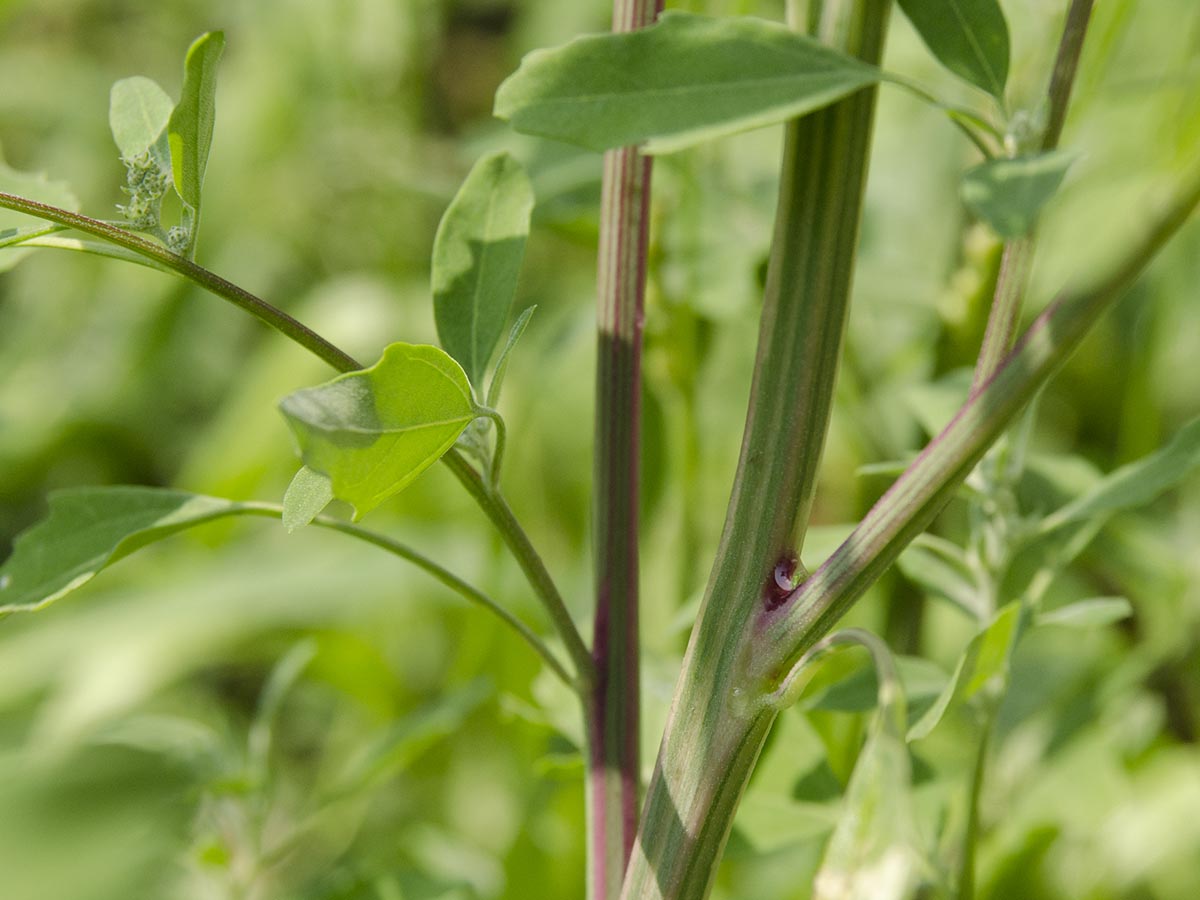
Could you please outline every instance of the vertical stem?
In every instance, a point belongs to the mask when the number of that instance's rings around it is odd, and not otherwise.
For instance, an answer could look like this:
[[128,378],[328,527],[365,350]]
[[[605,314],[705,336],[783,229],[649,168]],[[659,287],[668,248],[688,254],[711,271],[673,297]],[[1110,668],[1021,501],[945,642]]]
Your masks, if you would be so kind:
[[[688,648],[622,896],[628,900],[694,900],[708,895],[736,808],[775,714],[734,691],[757,614],[800,572],[796,554],[803,537],[828,420],[848,304],[876,94],[870,88],[786,126],[778,205],[745,432],[724,530],[703,605]],[[822,39],[871,63],[880,59],[891,0],[828,0],[811,11],[810,24]]]
[[976,851],[979,827],[979,804],[985,776],[986,766],[991,744],[991,737],[996,715],[995,710],[989,708],[985,713],[972,773],[972,778],[968,798],[967,821],[960,863],[956,900],[974,900],[975,892],[975,867]]
[[[971,392],[977,391],[994,374],[1014,343],[1024,297],[1028,286],[1036,243],[1036,234],[1032,233],[1006,243],[988,322],[975,371]],[[1047,94],[1048,118],[1040,146],[1042,153],[1057,149],[1065,121],[1066,113],[1094,0],[1073,0],[1068,10]]]
[[[636,833],[639,788],[638,543],[641,362],[651,163],[632,146],[605,153],[598,258],[597,354],[594,493],[595,609],[593,655],[597,676],[586,712],[588,739],[588,897],[595,900],[617,897]],[[662,7],[662,0],[614,0],[613,31],[626,32],[651,24]]]

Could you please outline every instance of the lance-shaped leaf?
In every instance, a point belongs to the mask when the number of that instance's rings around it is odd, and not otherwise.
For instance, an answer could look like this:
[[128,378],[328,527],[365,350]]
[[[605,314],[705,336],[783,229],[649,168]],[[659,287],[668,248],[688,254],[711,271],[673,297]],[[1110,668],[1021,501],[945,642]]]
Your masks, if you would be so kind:
[[225,516],[260,513],[233,501],[162,489],[126,486],[67,490],[49,495],[49,516],[17,537],[12,554],[0,569],[0,615],[37,610],[83,585],[103,569],[144,546],[191,527]]
[[[0,191],[36,200],[72,211],[77,211],[79,207],[78,201],[65,183],[48,180],[44,174],[22,172],[9,167],[0,152]],[[0,272],[10,270],[29,250],[18,246],[4,247],[4,243],[15,242],[22,236],[51,233],[61,229],[14,211],[0,208]]]
[[919,740],[931,733],[952,705],[964,703],[977,696],[992,698],[1001,696],[1008,677],[1010,656],[1018,636],[1022,612],[1020,601],[1014,601],[1001,609],[989,626],[975,635],[960,658],[953,676],[938,699],[909,730],[907,737],[909,741]]
[[782,25],[755,18],[715,18],[669,11],[653,26],[633,32],[582,37],[555,49],[532,52],[496,93],[495,115],[510,121],[516,130],[569,142],[599,151],[646,141],[646,152],[670,152],[724,135],[777,123],[816,110],[879,80],[880,71]]
[[299,528],[306,526],[333,500],[333,489],[329,478],[325,475],[315,471],[303,465],[293,478],[284,496],[282,514],[282,522],[289,533]]
[[217,31],[203,34],[191,45],[186,56],[184,81],[180,100],[170,117],[168,131],[174,183],[179,196],[195,210],[199,210],[204,176],[211,147],[215,118],[215,101],[217,70],[225,42],[223,32]]
[[1008,27],[998,0],[899,0],[899,5],[933,54],[947,69],[998,98],[1002,98],[1008,74],[1010,48]]
[[157,83],[148,78],[137,76],[115,82],[110,93],[109,123],[114,140],[123,158],[132,160],[149,150],[163,171],[170,171],[170,155],[167,138],[168,125],[175,106],[173,101]]
[[330,478],[334,496],[355,506],[356,519],[402,489],[453,446],[454,442],[476,415],[469,382],[461,367],[443,351],[433,346],[399,343],[388,346],[379,362],[365,370],[342,375],[321,386],[297,391],[284,399],[280,406],[296,437],[305,465]]
[[1123,620],[1133,615],[1133,608],[1129,600],[1123,597],[1095,597],[1078,601],[1037,616],[1035,621],[1037,625],[1053,625],[1081,629],[1100,628]]
[[437,230],[432,257],[432,282],[436,325],[441,346],[461,364],[471,382],[482,398],[485,371],[504,330],[514,298],[534,201],[530,181],[517,161],[504,152],[486,156],[475,165],[445,213]]
[[517,318],[509,332],[508,337],[497,361],[487,393],[487,405],[493,409],[497,407],[509,359],[513,349],[523,334],[537,306],[529,306]]
[[1055,151],[1028,157],[990,160],[965,172],[961,185],[961,195],[968,208],[1002,237],[1009,240],[1023,236],[1031,230],[1042,208],[1058,190],[1073,159],[1071,154]]
[[1179,482],[1200,464],[1200,417],[1190,421],[1160,450],[1119,468],[1103,478],[1090,490],[1044,519],[1038,530],[1038,535],[1046,535],[1072,523],[1109,516],[1118,511],[1143,505],[1150,502]]

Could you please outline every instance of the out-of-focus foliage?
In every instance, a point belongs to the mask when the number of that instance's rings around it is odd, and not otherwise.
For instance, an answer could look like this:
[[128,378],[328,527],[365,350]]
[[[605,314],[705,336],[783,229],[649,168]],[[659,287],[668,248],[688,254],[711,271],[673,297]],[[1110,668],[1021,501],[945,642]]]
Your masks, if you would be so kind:
[[[0,622],[0,866],[5,900],[234,897],[360,900],[582,897],[582,770],[573,700],[517,638],[401,562],[331,534],[250,519],[214,523],[149,549],[42,614]],[[510,428],[504,486],[581,621],[586,620],[595,249],[600,157],[516,135],[490,117],[493,92],[528,50],[608,27],[608,4],[499,0],[216,0],[145,4],[108,0],[6,0],[0,13],[0,142],[9,165],[69,183],[87,212],[114,216],[124,172],[108,132],[109,89],[117,79],[146,74],[179,98],[182,54],[200,32],[226,32],[198,261],[294,313],[366,362],[391,342],[435,343],[428,265],[438,221],[473,162],[490,151],[508,150],[529,170],[537,201],[514,308],[539,307],[508,366],[502,410]],[[1128,597],[1133,616],[1094,628],[1037,627],[1020,641],[1010,661],[981,811],[980,898],[1188,899],[1200,895],[1200,724],[1200,487],[1193,476],[1146,508],[1116,514],[1044,599],[1047,612],[1088,597]],[[277,400],[332,375],[322,364],[218,301],[154,271],[44,250],[0,279],[0,557],[16,533],[43,515],[47,490],[93,484],[155,484],[235,499],[279,500],[298,465]],[[780,144],[775,129],[729,138],[656,161],[645,374],[644,747],[648,766],[728,495],[748,387]],[[945,414],[978,344],[996,260],[994,239],[962,211],[957,180],[978,157],[944,118],[905,93],[883,90],[849,335],[813,529],[804,556],[811,569],[888,483],[858,468],[911,455]],[[1062,147],[1078,157],[1043,215],[1031,313],[1071,276],[1110,259],[1155,193],[1200,143],[1200,12],[1190,0],[1114,0],[1097,6]],[[1018,500],[1048,512],[1165,442],[1198,413],[1200,233],[1188,229],[1081,349],[1044,395]],[[819,674],[832,692],[783,714],[747,794],[716,889],[722,898],[807,898],[873,711],[837,698],[854,660],[832,660]],[[515,566],[452,479],[436,466],[374,513],[375,523],[465,576],[544,632],[550,631]],[[895,572],[850,617],[883,633],[901,658],[912,722],[933,704],[976,628],[972,620]],[[911,752],[917,826],[928,837],[960,827],[975,724],[954,710]],[[1011,31],[1009,105],[1034,115],[1064,3],[1004,0]],[[983,96],[939,68],[907,21],[895,15],[886,64],[969,106]],[[783,15],[782,1],[698,0],[670,5],[705,14]],[[938,523],[939,534],[960,541],[968,516],[959,502]]]

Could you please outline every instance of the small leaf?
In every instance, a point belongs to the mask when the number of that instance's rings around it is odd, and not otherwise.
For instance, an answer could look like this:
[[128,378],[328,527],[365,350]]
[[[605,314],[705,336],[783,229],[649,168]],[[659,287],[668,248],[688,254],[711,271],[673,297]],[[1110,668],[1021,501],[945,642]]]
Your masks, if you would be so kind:
[[252,513],[244,504],[184,492],[142,487],[109,487],[68,490],[51,494],[49,516],[17,537],[12,555],[0,569],[0,614],[38,610],[86,583],[100,571],[142,547],[193,526],[225,516]]
[[495,410],[498,403],[503,382],[506,373],[509,357],[514,347],[524,332],[536,308],[535,304],[527,308],[520,314],[510,330],[508,337],[497,361],[487,393],[487,405]]
[[931,52],[947,69],[1002,100],[1009,67],[1009,32],[1003,12],[997,0],[899,0],[900,6]]
[[114,140],[123,158],[131,160],[151,150],[162,169],[170,171],[169,149],[165,137],[174,107],[173,101],[159,85],[149,78],[137,76],[115,82],[110,93],[109,123]]
[[484,376],[496,345],[503,334],[515,293],[535,198],[528,178],[517,161],[504,152],[486,156],[475,165],[443,216],[435,240],[432,259],[432,284],[437,331],[443,348],[461,364],[471,383],[482,397]]
[[715,18],[668,11],[651,27],[631,32],[580,37],[558,48],[532,52],[497,91],[495,113],[521,132],[557,139],[599,151],[647,141],[646,152],[671,152],[724,135],[779,123],[818,109],[880,80],[879,70],[779,24],[755,18]]
[[998,697],[1007,681],[1009,659],[1018,634],[1022,610],[1020,601],[1014,601],[1001,609],[988,627],[976,634],[960,658],[952,678],[937,700],[908,732],[907,738],[910,742],[924,738],[933,730],[953,705],[957,706],[977,696]]
[[175,186],[180,198],[195,210],[199,210],[204,177],[212,141],[215,118],[215,100],[217,69],[225,44],[223,32],[217,31],[203,34],[193,42],[186,55],[184,80],[180,101],[171,114],[168,127],[170,151]]
[[306,466],[302,466],[294,477],[285,493],[283,503],[282,522],[289,533],[308,525],[333,499],[333,489],[329,478],[325,475],[315,471]]
[[1129,600],[1122,597],[1098,597],[1078,601],[1039,615],[1036,620],[1037,625],[1055,625],[1081,629],[1100,628],[1123,620],[1133,615],[1133,609]]
[[1167,445],[1157,451],[1119,468],[1103,478],[1089,491],[1044,519],[1039,528],[1039,535],[1045,535],[1072,523],[1103,516],[1149,503],[1191,473],[1200,462],[1200,418],[1195,418],[1183,426]]
[[443,351],[433,346],[398,343],[389,346],[378,363],[363,371],[346,374],[317,387],[296,391],[279,404],[295,435],[305,464],[331,478],[334,496],[354,505],[356,519],[405,487],[449,449],[476,415],[470,385],[461,367]]
[[990,160],[966,171],[961,184],[961,196],[968,208],[1004,239],[1009,240],[1023,236],[1031,231],[1041,210],[1057,191],[1073,159],[1072,154],[1057,151],[1027,157]]
[[[6,164],[0,151],[0,191],[28,198],[72,211],[79,210],[79,203],[65,182],[49,181],[45,175],[17,171]],[[16,238],[23,234],[48,233],[54,229],[45,223],[18,212],[0,208],[0,241]],[[14,247],[0,249],[0,272],[9,270],[31,251],[27,248]]]
[[[845,678],[829,685],[810,699],[801,701],[800,708],[806,711],[815,710],[846,712],[863,712],[876,707],[879,694],[879,686],[876,668],[868,665],[855,670]],[[941,694],[948,682],[946,674],[934,663],[920,657],[896,656],[895,662],[898,675],[911,715],[925,711]]]
[[919,544],[912,544],[897,559],[898,567],[905,577],[933,596],[948,602],[957,607],[973,619],[982,621],[987,615],[986,600],[964,563],[956,565],[943,555],[939,555]]

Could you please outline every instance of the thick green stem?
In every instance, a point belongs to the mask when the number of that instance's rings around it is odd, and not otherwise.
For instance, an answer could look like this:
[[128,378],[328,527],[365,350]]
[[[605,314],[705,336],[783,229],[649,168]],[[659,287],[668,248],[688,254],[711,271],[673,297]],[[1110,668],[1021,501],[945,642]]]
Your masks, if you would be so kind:
[[[588,828],[588,895],[591,900],[611,900],[618,895],[636,832],[640,784],[639,733],[638,529],[642,336],[651,162],[633,146],[607,152],[604,157],[598,259],[597,354],[593,504],[595,581],[593,655],[597,676],[586,715],[589,746],[587,784]],[[613,32],[628,32],[652,24],[663,6],[661,0],[614,0]]]
[[1196,161],[1178,192],[1111,271],[1087,288],[1062,293],[1028,330],[997,372],[980,388],[877,503],[836,552],[777,609],[762,614],[749,678],[754,685],[776,685],[801,655],[834,626],[866,588],[872,584],[945,505],[974,466],[1035,393],[1075,349],[1091,327],[1139,275],[1200,202],[1200,162]]
[[[707,897],[742,792],[775,714],[735,690],[742,657],[759,610],[785,596],[799,570],[796,554],[803,539],[827,423],[846,316],[876,95],[871,88],[786,126],[784,159],[754,374],[741,454],[723,533],[705,599],[689,644],[622,896],[626,899]],[[890,5],[889,0],[830,0],[811,21],[821,38],[874,64],[880,58]]]

